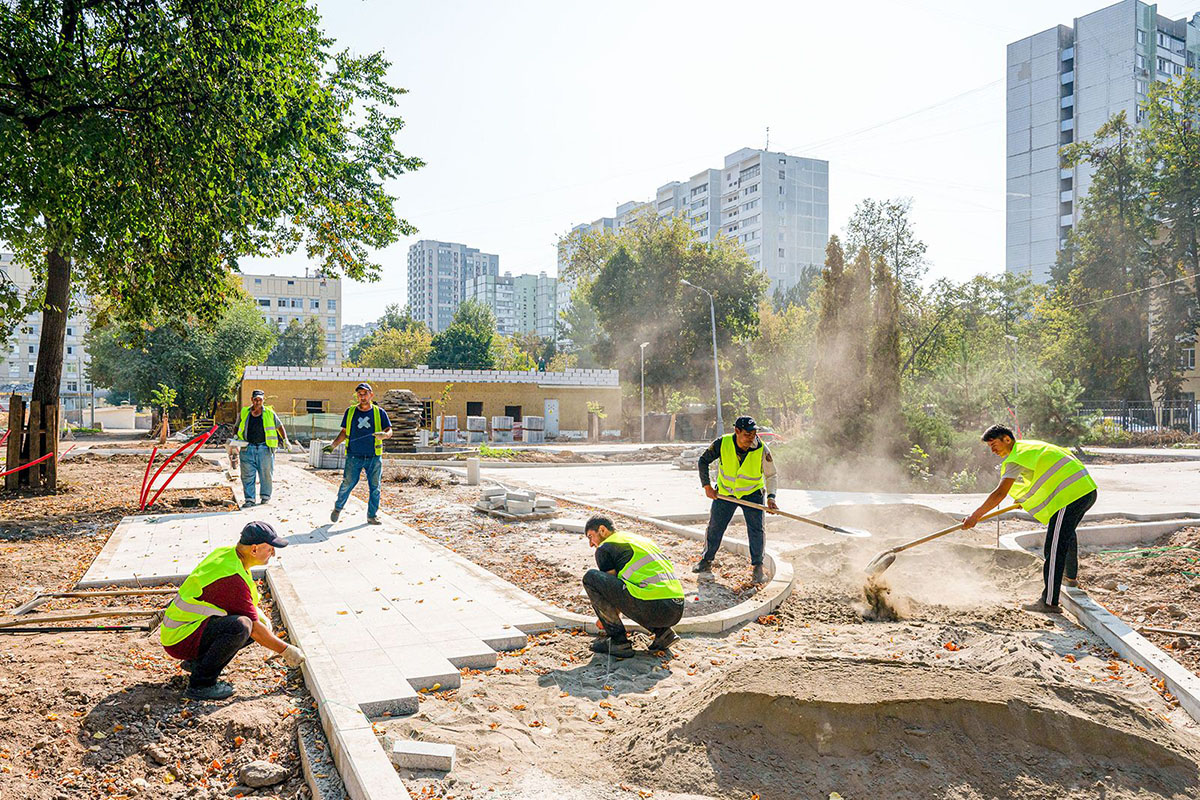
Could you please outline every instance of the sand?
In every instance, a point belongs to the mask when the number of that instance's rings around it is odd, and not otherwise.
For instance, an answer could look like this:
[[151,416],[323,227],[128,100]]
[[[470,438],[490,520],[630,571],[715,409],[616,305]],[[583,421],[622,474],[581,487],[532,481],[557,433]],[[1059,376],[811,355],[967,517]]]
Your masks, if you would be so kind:
[[588,651],[592,637],[563,630],[533,637],[525,650],[501,656],[497,669],[464,675],[461,689],[424,696],[418,716],[378,723],[379,732],[457,744],[458,763],[453,774],[401,772],[411,789],[464,799],[549,797],[566,798],[826,798],[835,790],[845,798],[1180,798],[1200,795],[1196,725],[1147,675],[1117,657],[1097,638],[1063,618],[1028,614],[1017,607],[1039,591],[1039,562],[1024,554],[987,548],[982,537],[948,537],[901,554],[886,576],[894,601],[907,604],[898,622],[868,621],[862,568],[878,551],[952,523],[928,508],[901,506],[874,510],[830,509],[824,519],[873,531],[872,540],[845,539],[807,526],[774,537],[796,569],[797,588],[775,613],[721,636],[687,636],[662,658],[644,652],[648,638],[636,636],[637,658],[618,662]]

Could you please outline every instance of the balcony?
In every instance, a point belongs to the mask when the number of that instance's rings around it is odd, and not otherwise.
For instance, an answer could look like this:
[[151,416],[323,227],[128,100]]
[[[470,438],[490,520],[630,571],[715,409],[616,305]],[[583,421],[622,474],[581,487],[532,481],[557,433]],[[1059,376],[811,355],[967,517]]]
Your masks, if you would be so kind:
[[1067,61],[1073,59],[1074,55],[1074,45],[1063,50],[1060,55],[1060,61]]
[[1074,126],[1074,118],[1067,118],[1069,119],[1062,120],[1060,124],[1060,131],[1066,131],[1073,130]]
[[1068,108],[1074,106],[1074,96],[1075,95],[1071,94],[1061,98],[1060,104],[1060,108]]
[[1072,168],[1060,168],[1060,179],[1066,179],[1074,177],[1074,172]]
[[1065,72],[1060,75],[1060,82],[1064,85],[1068,84],[1073,83],[1074,79],[1074,70],[1070,70],[1072,71]]
[[1074,194],[1073,190],[1065,190],[1060,192],[1060,202],[1064,203],[1073,202],[1073,198]]
[[1073,214],[1065,214],[1060,217],[1060,227],[1071,227],[1073,224]]

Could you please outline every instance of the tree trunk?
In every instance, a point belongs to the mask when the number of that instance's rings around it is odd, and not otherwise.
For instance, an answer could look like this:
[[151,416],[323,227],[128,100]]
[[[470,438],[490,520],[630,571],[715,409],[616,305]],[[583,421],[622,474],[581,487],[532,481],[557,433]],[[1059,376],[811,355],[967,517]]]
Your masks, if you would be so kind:
[[71,262],[56,249],[51,249],[47,254],[47,279],[38,355],[31,399],[46,404],[58,405],[59,401],[66,325],[69,312],[71,273]]

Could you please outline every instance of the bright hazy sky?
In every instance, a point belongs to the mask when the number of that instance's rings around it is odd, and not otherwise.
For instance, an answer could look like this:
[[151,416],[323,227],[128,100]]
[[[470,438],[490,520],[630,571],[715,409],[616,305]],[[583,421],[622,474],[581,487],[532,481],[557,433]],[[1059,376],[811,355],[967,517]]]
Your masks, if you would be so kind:
[[[343,323],[377,319],[388,302],[406,303],[406,258],[409,245],[420,238],[460,242],[500,255],[500,272],[555,272],[555,239],[575,224],[611,214],[619,202],[651,199],[657,186],[723,165],[723,156],[744,146],[763,147],[769,125],[771,149],[830,161],[830,232],[839,232],[861,198],[912,197],[917,234],[927,242],[931,279],[1004,270],[1005,44],[1110,4],[1104,0],[1005,0],[988,4],[918,0],[843,3],[676,0],[594,2],[495,0],[318,0],[327,33],[353,52],[386,51],[392,82],[409,90],[398,107],[407,124],[399,139],[401,152],[423,158],[427,166],[394,182],[398,213],[421,231],[377,254],[384,270],[380,283],[343,283]],[[301,274],[308,263],[300,256],[243,261],[243,271]],[[1200,0],[1166,0],[1158,12],[1175,19],[1200,10]]]

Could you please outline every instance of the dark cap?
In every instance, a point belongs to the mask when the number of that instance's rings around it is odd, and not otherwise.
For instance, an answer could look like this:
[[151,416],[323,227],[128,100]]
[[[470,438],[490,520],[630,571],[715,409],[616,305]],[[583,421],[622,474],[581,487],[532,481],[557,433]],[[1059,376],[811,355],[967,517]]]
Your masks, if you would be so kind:
[[249,523],[243,528],[239,540],[239,544],[248,546],[266,543],[278,548],[288,546],[287,540],[279,536],[271,524],[267,522],[258,521]]
[[735,420],[734,425],[735,428],[744,431],[753,432],[757,430],[757,425],[755,420],[749,416],[741,416]]
[[254,389],[251,394],[251,398],[260,397],[265,397],[265,392],[260,389]]
[[360,382],[356,387],[355,391],[362,390],[364,389],[368,391],[373,391],[371,385],[366,382]]

